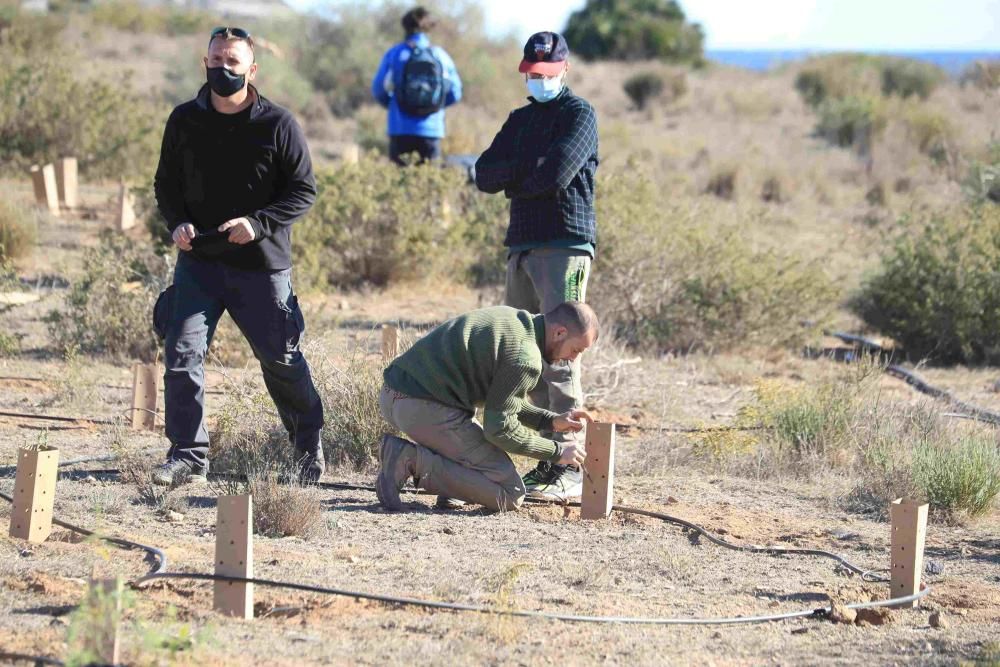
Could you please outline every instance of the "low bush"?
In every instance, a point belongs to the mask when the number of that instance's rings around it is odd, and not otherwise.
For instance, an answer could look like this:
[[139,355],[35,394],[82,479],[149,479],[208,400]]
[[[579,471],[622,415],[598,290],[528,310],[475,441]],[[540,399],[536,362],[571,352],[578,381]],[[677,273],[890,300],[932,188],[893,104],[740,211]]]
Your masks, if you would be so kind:
[[139,244],[120,234],[108,231],[101,235],[99,245],[84,252],[82,275],[71,284],[63,309],[52,310],[47,316],[49,332],[56,345],[63,349],[77,349],[82,352],[108,355],[116,359],[137,359],[148,361],[154,360],[160,347],[152,327],[152,307],[158,294],[168,282],[170,266],[166,257],[159,255],[148,245]]
[[731,200],[735,198],[739,173],[738,167],[730,164],[724,164],[714,169],[711,174],[705,189],[705,192],[725,200]]
[[[385,363],[380,356],[368,353],[365,346],[359,344],[333,359],[320,345],[310,344],[303,351],[310,364],[311,375],[325,407],[325,422],[321,437],[328,465],[365,471],[372,469],[377,459],[377,449],[383,434],[395,432],[381,416],[378,403]],[[227,383],[227,398],[220,411],[212,437],[211,457],[214,469],[232,473],[252,479],[265,479],[273,473],[293,468],[293,451],[267,391],[251,376]]]
[[968,198],[974,205],[989,204],[1000,204],[1000,142],[995,142],[990,145],[986,159],[974,161],[969,168],[969,172],[964,181],[964,189]]
[[660,74],[653,72],[641,72],[630,77],[624,82],[623,89],[637,109],[643,110],[647,103],[661,95],[665,86],[663,78]]
[[803,64],[795,80],[795,87],[806,103],[815,108],[829,101],[853,97],[868,97],[874,95],[908,97],[915,96],[925,100],[946,78],[945,73],[935,65],[912,59],[862,54],[847,53],[814,57]]
[[955,141],[955,130],[948,118],[942,114],[919,107],[912,107],[905,116],[905,121],[908,132],[918,150],[938,163],[946,161]]
[[904,221],[897,238],[883,255],[880,267],[865,279],[861,288],[851,301],[851,308],[867,325],[899,342],[913,360],[928,359],[942,363],[1000,363],[1000,210],[990,204],[946,216],[923,221]]
[[913,96],[923,99],[928,98],[935,88],[943,82],[946,78],[945,72],[935,65],[925,62],[912,59],[883,57],[880,61],[881,67],[882,89],[883,94],[887,96],[893,95],[905,98]]
[[623,85],[623,89],[638,110],[645,109],[647,103],[660,99],[669,104],[682,97],[687,91],[687,80],[685,72],[679,69],[672,69],[662,68],[658,70],[650,70],[637,73],[626,80]]
[[925,441],[915,448],[913,454],[913,474],[917,485],[923,492],[931,505],[938,508],[973,516],[982,515],[990,510],[994,500],[1000,493],[1000,450],[997,446],[996,438],[988,435],[974,435],[960,438],[949,446],[943,446],[939,443]]
[[135,0],[101,0],[93,3],[89,13],[95,24],[130,33],[150,33],[162,35],[175,36],[201,33],[207,35],[212,28],[220,24],[218,18],[211,14],[187,7],[183,8],[169,5],[157,6],[145,5]]
[[126,174],[150,173],[155,165],[167,109],[156,106],[148,97],[133,95],[131,80],[110,82],[79,68],[66,67],[66,62],[80,57],[67,45],[56,52],[49,48],[53,37],[39,33],[42,19],[19,14],[9,27],[0,34],[0,58],[5,64],[0,73],[0,162],[8,171],[23,172],[32,164],[43,164],[67,155],[78,157],[81,172],[88,177],[119,177]]
[[352,287],[364,284],[384,285],[393,281],[443,276],[461,281],[495,275],[491,266],[503,263],[501,236],[507,220],[506,200],[501,197],[486,197],[467,184],[464,171],[428,165],[402,169],[385,160],[368,157],[356,165],[343,164],[318,174],[319,195],[315,206],[295,232],[296,267],[300,282],[311,287],[334,286]]
[[833,144],[842,147],[855,147],[861,150],[869,150],[876,137],[881,134],[886,125],[886,118],[879,102],[871,97],[851,97],[832,99],[822,102],[817,111],[819,116],[816,128],[817,134]]
[[0,264],[22,257],[29,253],[36,243],[37,235],[37,218],[34,212],[23,206],[8,200],[0,200]]
[[971,85],[985,91],[994,91],[1000,88],[1000,60],[986,60],[982,61],[978,61],[968,66],[962,73],[960,77],[960,82],[964,85]]
[[597,217],[603,221],[599,243],[600,259],[590,286],[591,300],[601,310],[603,319],[614,323],[615,333],[628,343],[654,349],[724,348],[737,344],[781,345],[796,342],[808,333],[799,325],[803,320],[820,321],[835,307],[835,290],[820,269],[793,256],[751,247],[737,222],[728,220],[729,213],[718,213],[710,202],[696,207],[674,205],[665,200],[650,181],[633,170],[600,179]]

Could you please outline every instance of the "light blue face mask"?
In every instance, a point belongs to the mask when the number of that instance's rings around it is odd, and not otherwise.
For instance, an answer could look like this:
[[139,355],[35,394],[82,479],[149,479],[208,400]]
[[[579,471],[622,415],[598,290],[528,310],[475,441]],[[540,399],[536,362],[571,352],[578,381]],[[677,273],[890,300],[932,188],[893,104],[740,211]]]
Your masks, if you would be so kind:
[[538,102],[544,103],[555,99],[561,91],[563,86],[563,76],[559,76],[550,78],[528,78],[526,82],[528,93],[532,97]]

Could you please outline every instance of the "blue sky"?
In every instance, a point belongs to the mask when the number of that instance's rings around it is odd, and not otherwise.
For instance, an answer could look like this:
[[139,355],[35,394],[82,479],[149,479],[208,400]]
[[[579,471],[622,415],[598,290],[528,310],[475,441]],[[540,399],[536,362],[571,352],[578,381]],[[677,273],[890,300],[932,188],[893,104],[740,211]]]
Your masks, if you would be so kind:
[[[690,19],[700,22],[706,30],[708,48],[797,48],[887,50],[1000,50],[1000,0],[680,0]],[[569,14],[585,4],[584,0],[501,0],[494,2],[486,0],[483,4],[493,29],[501,33],[505,27],[525,36],[537,29],[557,29],[563,26]]]
[[[744,48],[795,49],[799,48],[875,50],[1000,50],[1000,0],[681,0],[682,6],[690,18],[701,23],[707,32],[707,48]],[[487,16],[491,32],[498,36],[512,30],[521,40],[536,30],[561,30],[570,13],[584,5],[586,0],[480,0]],[[290,0],[290,4],[300,8],[324,3],[320,0]],[[332,0],[331,4],[357,4],[366,0]]]

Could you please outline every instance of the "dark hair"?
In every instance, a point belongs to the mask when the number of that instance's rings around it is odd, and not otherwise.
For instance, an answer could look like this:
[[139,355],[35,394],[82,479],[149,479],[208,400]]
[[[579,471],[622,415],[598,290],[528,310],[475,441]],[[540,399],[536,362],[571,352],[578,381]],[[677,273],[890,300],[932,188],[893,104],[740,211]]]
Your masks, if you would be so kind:
[[427,32],[434,28],[436,24],[429,11],[421,6],[417,6],[404,14],[401,20],[401,24],[407,36],[420,32]]
[[593,309],[585,303],[577,301],[569,301],[560,304],[545,314],[546,323],[558,324],[566,327],[573,336],[579,336],[593,331],[595,343],[599,333],[599,320]]

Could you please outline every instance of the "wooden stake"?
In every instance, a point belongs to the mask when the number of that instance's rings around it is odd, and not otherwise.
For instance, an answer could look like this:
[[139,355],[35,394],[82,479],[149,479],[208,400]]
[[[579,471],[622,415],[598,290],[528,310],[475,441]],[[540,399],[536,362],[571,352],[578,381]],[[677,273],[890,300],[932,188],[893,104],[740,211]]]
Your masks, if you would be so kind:
[[[891,597],[896,598],[916,594],[920,589],[928,510],[928,504],[919,504],[909,499],[897,499],[890,504],[891,532]],[[896,606],[904,608],[913,608],[919,605],[919,600]]]
[[52,519],[59,453],[54,447],[40,449],[19,449],[14,492],[14,498],[9,535],[15,538],[25,539],[33,543],[42,543],[50,535],[52,527]]
[[131,425],[134,430],[155,430],[158,411],[158,400],[160,392],[163,367],[158,364],[150,363],[148,364],[134,364],[133,369],[134,379],[131,418]]
[[125,182],[120,182],[119,192],[117,226],[120,231],[125,231],[134,227],[136,221],[132,196]]
[[360,148],[357,144],[351,143],[344,145],[342,153],[342,159],[345,164],[357,165],[360,160]]
[[56,175],[59,199],[63,205],[68,209],[75,209],[78,205],[78,166],[76,157],[70,157],[57,160],[56,165]]
[[107,665],[117,665],[121,663],[119,634],[122,611],[123,581],[121,577],[110,579],[91,579],[85,604],[90,613],[87,626],[87,632],[83,633],[84,650],[97,658],[96,664]]
[[591,422],[586,427],[586,447],[587,455],[584,466],[583,485],[581,500],[581,518],[586,520],[603,519],[609,516],[613,503],[613,492],[615,445],[615,425],[611,423]]
[[[253,578],[252,499],[250,494],[234,496],[222,496],[218,497],[216,547],[215,554],[215,573],[219,575]],[[224,614],[247,619],[253,619],[253,584],[236,582],[216,581],[214,585],[214,609]]]
[[29,169],[33,180],[33,185],[36,201],[41,206],[45,206],[53,216],[59,216],[59,204],[56,179],[55,168],[51,163],[40,167],[36,164]]
[[384,360],[389,361],[393,360],[398,356],[399,352],[398,329],[394,325],[384,324],[382,327],[382,355]]

